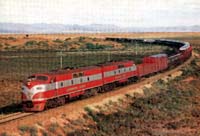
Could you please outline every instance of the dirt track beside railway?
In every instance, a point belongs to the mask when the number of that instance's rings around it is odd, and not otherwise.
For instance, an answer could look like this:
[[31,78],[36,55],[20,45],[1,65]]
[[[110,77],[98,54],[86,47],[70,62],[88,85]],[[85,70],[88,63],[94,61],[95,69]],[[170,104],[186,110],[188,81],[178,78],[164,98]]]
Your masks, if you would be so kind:
[[183,64],[169,71],[155,75],[155,76],[145,79],[136,84],[129,85],[119,89],[117,89],[113,91],[101,94],[98,95],[84,100],[79,100],[65,105],[57,108],[51,109],[47,111],[39,113],[34,114],[34,115],[10,122],[3,124],[0,125],[0,132],[11,132],[15,133],[18,132],[18,127],[21,126],[25,125],[27,126],[31,125],[31,126],[38,123],[47,124],[56,120],[59,120],[61,115],[65,114],[67,119],[74,120],[78,118],[79,118],[85,113],[84,108],[96,105],[102,105],[109,101],[110,100],[116,100],[119,98],[123,98],[125,94],[137,92],[138,93],[143,94],[142,88],[160,79],[172,78],[180,75],[180,68],[190,63],[193,58],[193,57],[187,61]]

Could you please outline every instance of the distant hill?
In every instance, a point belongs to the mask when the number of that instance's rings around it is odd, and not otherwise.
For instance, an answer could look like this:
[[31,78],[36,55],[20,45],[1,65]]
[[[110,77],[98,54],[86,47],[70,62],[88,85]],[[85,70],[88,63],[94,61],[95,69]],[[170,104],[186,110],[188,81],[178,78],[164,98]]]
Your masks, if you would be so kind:
[[113,25],[92,24],[90,25],[79,25],[73,24],[75,25],[54,24],[47,24],[43,23],[33,24],[29,24],[11,23],[0,23],[0,33],[99,33],[106,32],[104,33],[119,32],[200,32],[200,25],[193,26],[189,26],[165,27],[154,27],[150,28],[144,27],[121,27]]

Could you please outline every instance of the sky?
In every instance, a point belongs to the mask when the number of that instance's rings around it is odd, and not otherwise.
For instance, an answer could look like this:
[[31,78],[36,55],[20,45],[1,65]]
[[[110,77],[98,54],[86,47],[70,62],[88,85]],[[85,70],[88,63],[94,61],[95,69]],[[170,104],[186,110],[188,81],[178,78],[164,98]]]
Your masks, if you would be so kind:
[[59,24],[70,24],[86,25],[93,24],[110,24],[122,27],[150,27],[183,26],[200,25],[200,0],[0,0],[0,22],[5,23],[18,23],[31,24],[36,23]]

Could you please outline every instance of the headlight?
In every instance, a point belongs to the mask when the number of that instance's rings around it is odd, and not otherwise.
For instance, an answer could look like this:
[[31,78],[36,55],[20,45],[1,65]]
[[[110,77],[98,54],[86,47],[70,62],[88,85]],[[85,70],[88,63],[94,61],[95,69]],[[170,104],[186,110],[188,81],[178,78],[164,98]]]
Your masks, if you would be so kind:
[[29,99],[31,99],[33,94],[32,92],[28,92],[27,94]]

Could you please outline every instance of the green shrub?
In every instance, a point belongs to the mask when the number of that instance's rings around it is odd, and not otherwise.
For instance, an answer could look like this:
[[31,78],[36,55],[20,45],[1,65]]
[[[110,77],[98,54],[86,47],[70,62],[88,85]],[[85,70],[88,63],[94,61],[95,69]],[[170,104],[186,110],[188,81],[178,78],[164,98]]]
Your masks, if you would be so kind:
[[86,48],[89,49],[95,49],[95,45],[91,43],[86,43]]
[[6,50],[7,50],[11,49],[8,47],[3,48]]
[[48,46],[49,45],[47,41],[41,41],[37,43],[39,44],[37,45],[42,46]]
[[70,44],[66,41],[64,41],[63,44],[64,47],[66,47]]
[[24,133],[29,131],[30,127],[26,125],[22,125],[21,127],[20,125],[18,129],[22,132]]
[[85,39],[85,37],[79,37],[79,42],[83,42]]
[[48,136],[48,132],[44,131],[46,130],[41,130],[42,136]]
[[37,45],[37,41],[31,40],[32,41],[28,41],[24,44],[27,46]]
[[66,118],[66,114],[64,113],[60,116],[64,119]]
[[59,39],[55,39],[54,41],[53,39],[53,42],[58,43],[63,43],[63,41]]
[[12,40],[15,41],[17,39],[13,37],[8,37],[8,40]]
[[10,44],[6,43],[5,42],[5,46],[10,46]]
[[38,131],[36,127],[31,127],[29,130],[31,136],[37,136]]
[[16,49],[18,47],[16,46],[11,46],[12,49]]
[[56,123],[52,123],[52,125],[51,123],[48,129],[50,132],[55,133],[57,128],[60,126]]
[[92,118],[95,122],[99,122],[99,119],[96,113],[91,109],[88,107],[86,107],[84,108],[86,112],[87,112],[90,117],[92,117]]
[[0,136],[7,136],[9,135],[5,132],[4,132],[0,134]]
[[106,49],[113,48],[113,46],[107,45],[102,45],[90,43],[86,43],[86,49],[93,50],[97,50]]
[[66,38],[65,41],[71,40],[71,38]]

